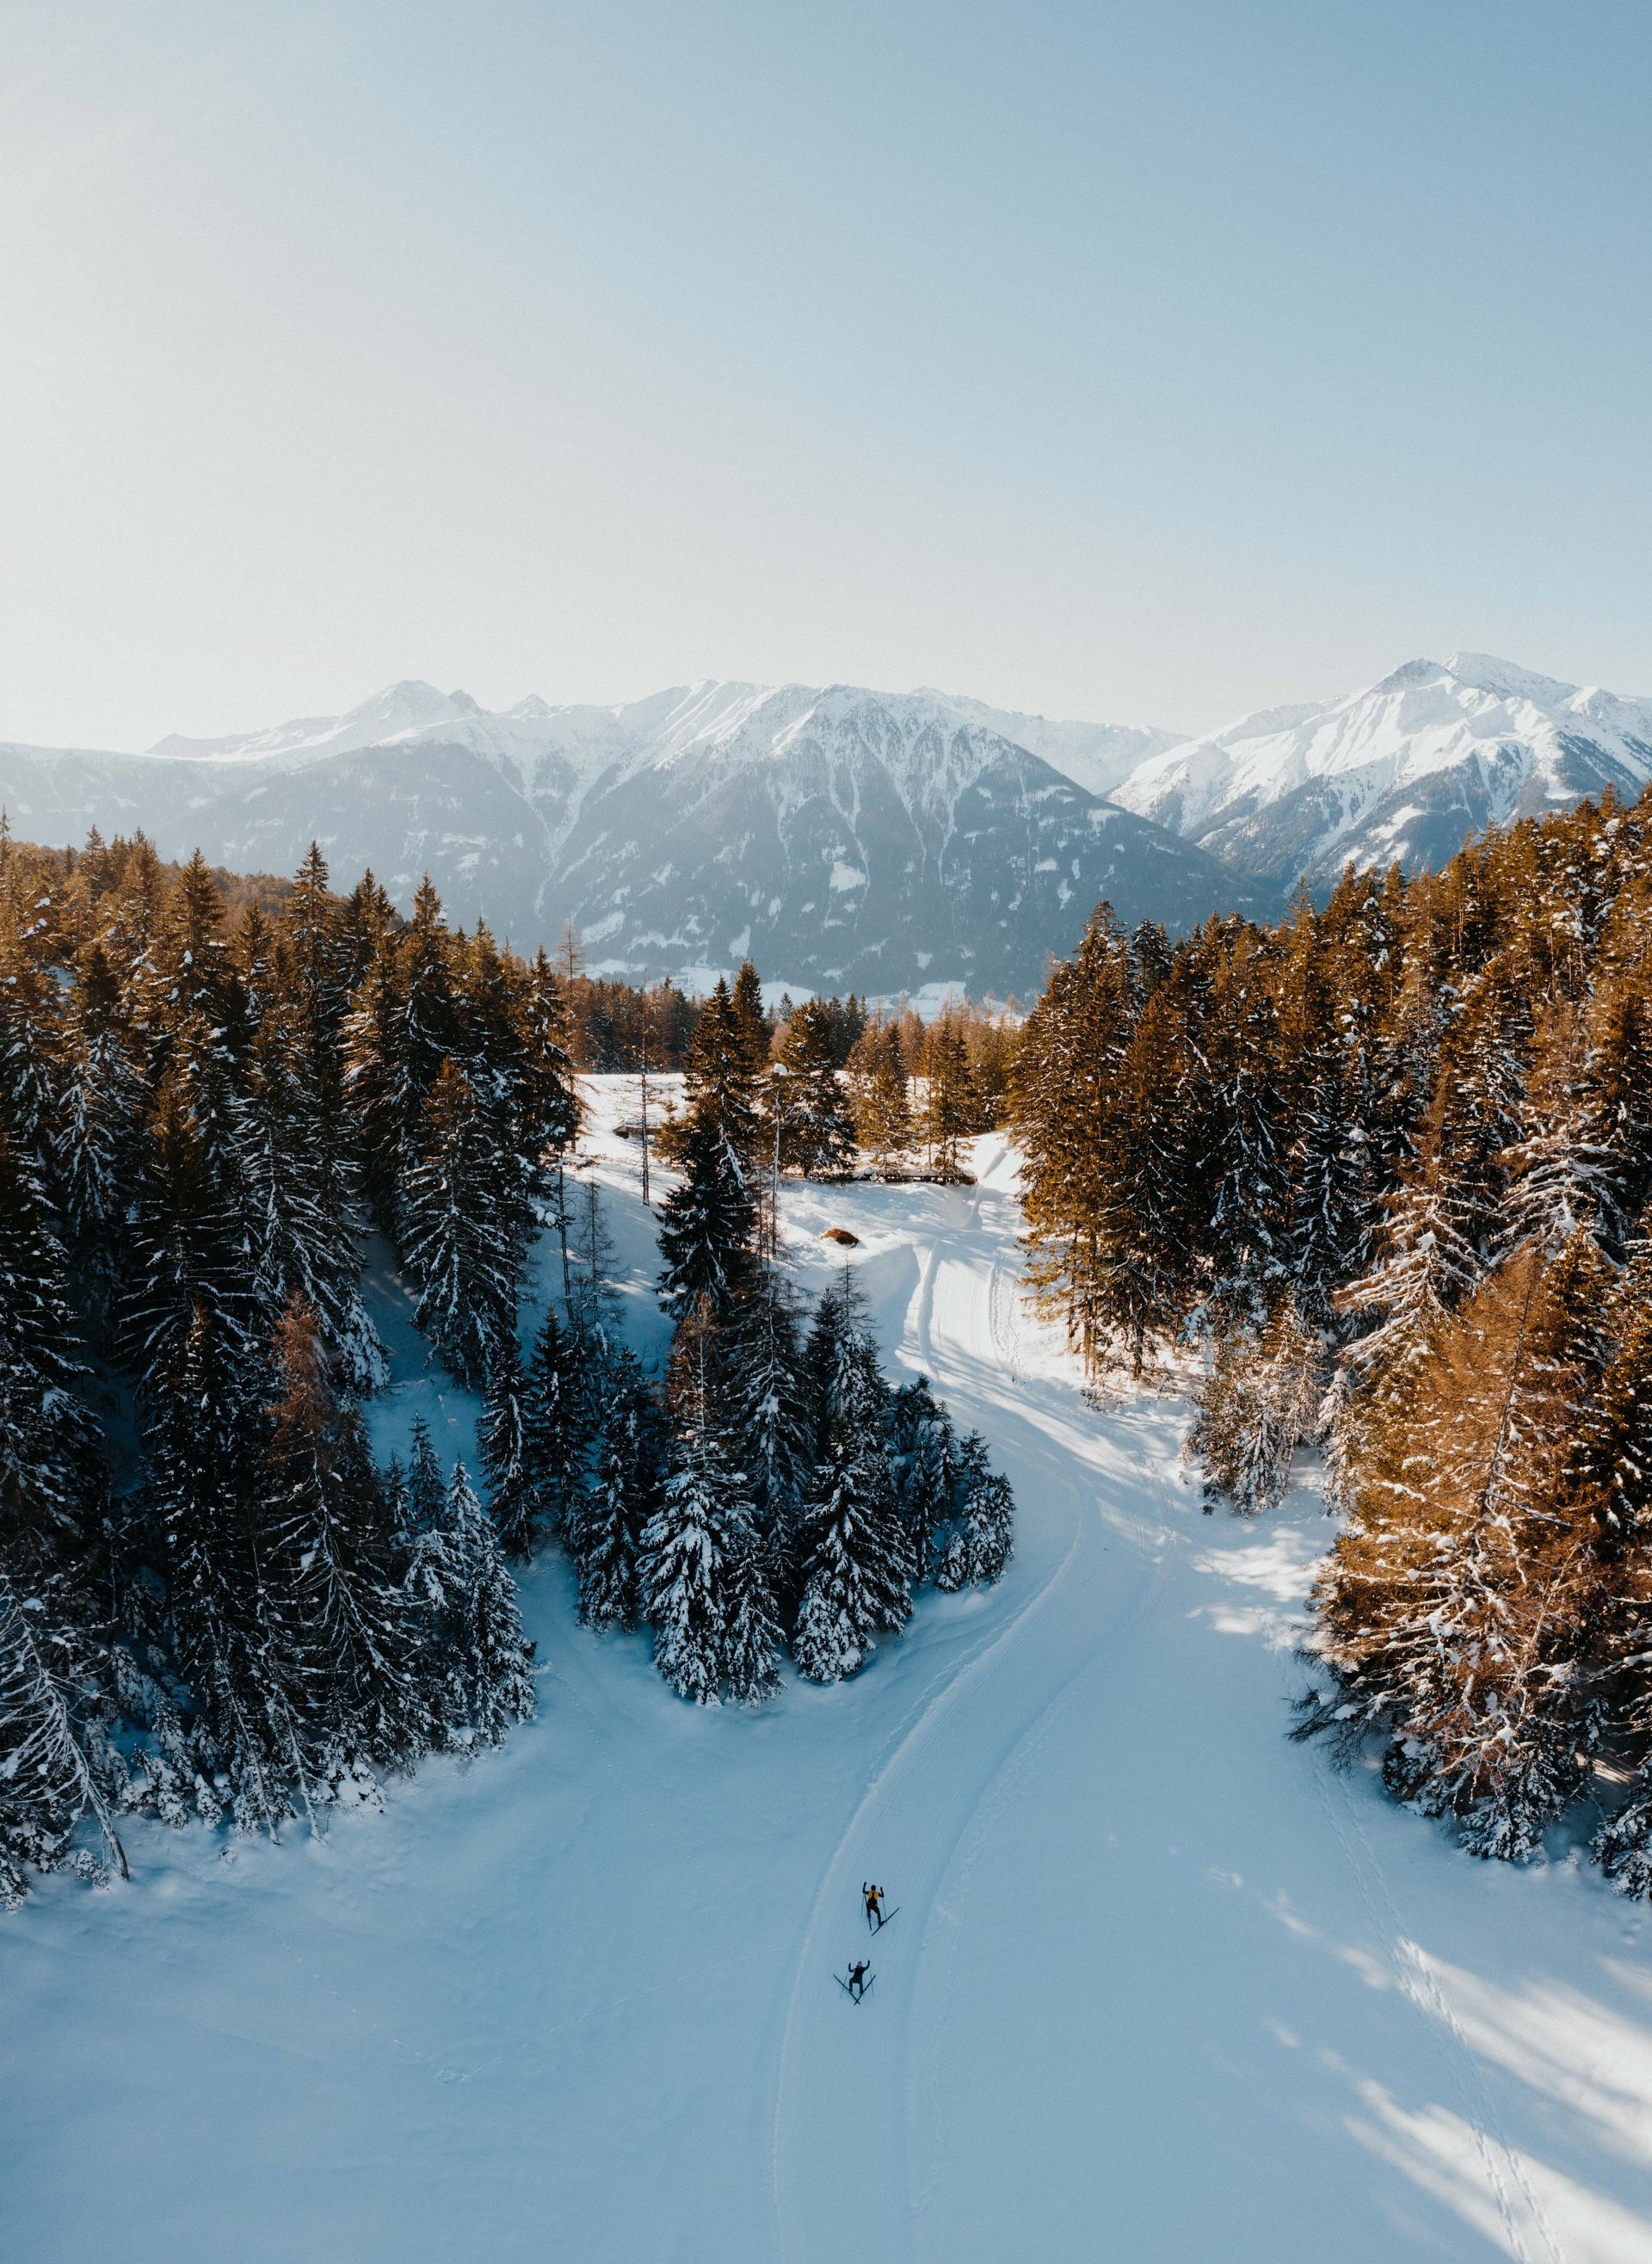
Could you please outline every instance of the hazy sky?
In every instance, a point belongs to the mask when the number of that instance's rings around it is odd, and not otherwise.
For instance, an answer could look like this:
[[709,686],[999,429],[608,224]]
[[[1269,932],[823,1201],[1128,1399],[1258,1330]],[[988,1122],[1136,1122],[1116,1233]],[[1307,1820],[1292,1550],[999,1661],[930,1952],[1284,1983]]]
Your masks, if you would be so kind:
[[1644,0],[1327,0],[988,5],[764,0],[142,4],[0,0],[0,736],[116,746],[336,709],[405,674],[505,705],[522,694],[613,700],[705,675],[938,686],[1046,712],[1202,728],[1251,706],[1346,689],[1410,657],[1470,647],[1622,691],[1652,692],[1652,7]]

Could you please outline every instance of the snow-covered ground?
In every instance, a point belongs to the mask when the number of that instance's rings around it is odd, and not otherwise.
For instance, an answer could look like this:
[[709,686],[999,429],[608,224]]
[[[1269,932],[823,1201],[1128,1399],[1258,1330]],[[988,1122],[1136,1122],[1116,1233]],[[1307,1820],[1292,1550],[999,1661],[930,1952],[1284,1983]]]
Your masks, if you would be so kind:
[[[1642,1914],[1567,1862],[1521,1872],[1480,1865],[1286,1737],[1301,1599],[1328,1528],[1309,1491],[1257,1524],[1206,1519],[1177,1455],[1186,1410],[1148,1399],[1092,1410],[1059,1347],[1019,1310],[1014,1157],[991,1138],[977,1145],[978,1186],[796,1190],[786,1198],[791,1260],[815,1288],[836,1261],[818,1231],[844,1223],[893,1368],[928,1371],[961,1421],[982,1427],[1020,1497],[1019,1549],[998,1590],[922,1601],[910,1629],[849,1686],[786,1689],[760,1715],[683,1706],[652,1675],[642,1638],[598,1640],[576,1629],[564,1570],[547,1562],[525,1589],[543,1664],[540,1718],[474,1766],[438,1763],[312,1840],[220,1852],[204,1832],[132,1832],[133,1884],[98,1894],[57,1878],[0,1927],[0,2254],[149,2264],[505,2264],[550,2258],[573,2264],[1386,2264],[1405,2257],[1638,2264],[1652,2255],[1652,1946]],[[446,1452],[469,1451],[475,1404],[426,1371],[404,1311],[379,1297],[403,1382],[374,1412],[386,1447],[423,1407]],[[660,1347],[634,1149],[595,1139],[638,1340]],[[876,1988],[857,2009],[831,1979],[866,1943],[858,1889],[880,1879],[900,1914],[873,1949]]]

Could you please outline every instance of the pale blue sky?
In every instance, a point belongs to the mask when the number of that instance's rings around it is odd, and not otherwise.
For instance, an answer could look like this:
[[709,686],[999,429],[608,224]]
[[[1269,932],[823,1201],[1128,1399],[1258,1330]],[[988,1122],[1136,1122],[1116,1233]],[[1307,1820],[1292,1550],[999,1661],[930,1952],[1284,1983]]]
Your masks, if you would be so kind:
[[1652,5],[1497,4],[978,5],[547,4],[127,5],[0,0],[0,735],[116,745],[336,708],[394,676],[419,673],[483,699],[622,697],[706,674],[941,686],[1045,711],[1200,728],[1262,702],[1334,693],[1419,653],[1486,648],[1552,673],[1652,692]]

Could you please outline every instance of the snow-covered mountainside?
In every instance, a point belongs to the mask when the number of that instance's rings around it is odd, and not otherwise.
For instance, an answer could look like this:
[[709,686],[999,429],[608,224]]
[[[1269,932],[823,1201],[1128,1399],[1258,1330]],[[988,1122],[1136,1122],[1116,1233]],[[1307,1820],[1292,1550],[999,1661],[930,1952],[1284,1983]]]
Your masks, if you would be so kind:
[[1484,655],[1459,654],[1444,664],[1419,658],[1371,687],[1330,703],[1253,714],[1219,731],[1151,754],[1112,790],[1118,802],[1198,844],[1241,871],[1325,886],[1349,860],[1362,868],[1398,861],[1411,870],[1436,868],[1484,825],[1569,807],[1610,787],[1633,799],[1652,777],[1652,702],[1552,680]]
[[0,795],[19,835],[54,843],[142,825],[169,855],[200,846],[212,860],[242,869],[288,872],[316,838],[342,886],[368,867],[403,903],[427,870],[458,920],[482,918],[521,947],[554,939],[572,918],[595,968],[634,977],[697,977],[751,954],[774,978],[809,989],[854,988],[885,996],[948,983],[1000,994],[1035,990],[1050,954],[1069,951],[1098,898],[1106,896],[1127,923],[1153,917],[1180,931],[1217,908],[1269,909],[1269,896],[1156,824],[1103,799],[1103,787],[1170,735],[1046,722],[941,695],[710,682],[617,708],[559,707],[530,698],[504,714],[486,713],[465,694],[404,682],[336,719],[306,719],[234,739],[165,739],[142,757],[0,747]]
[[[214,2264],[1641,2264],[1652,2249],[1652,1919],[1571,1862],[1478,1864],[1386,1798],[1372,1773],[1287,1742],[1306,1591],[1334,1528],[1311,1482],[1264,1518],[1206,1517],[1179,1447],[1188,1409],[1162,1398],[1087,1399],[1077,1364],[1024,1306],[1017,1157],[995,1134],[975,1145],[973,1187],[788,1185],[781,1201],[787,1268],[817,1293],[842,1257],[820,1232],[842,1226],[886,1356],[902,1379],[920,1370],[1011,1476],[1020,1507],[1015,1557],[997,1587],[935,1599],[852,1682],[820,1689],[793,1675],[768,1709],[683,1705],[654,1673],[646,1636],[580,1629],[566,1561],[547,1549],[525,1575],[523,1606],[540,1653],[539,1717],[472,1762],[445,1756],[278,1846],[141,1821],[126,1828],[133,1880],[94,1894],[61,1872],[0,1923],[0,2175],[7,2257]],[[612,1128],[635,1107],[631,1080],[593,1080],[585,1171],[605,1188],[630,1341],[656,1361],[665,1346],[636,1149]],[[367,1284],[393,1382],[370,1410],[379,1454],[406,1450],[414,1416],[473,1468],[477,1402],[434,1368],[391,1278]],[[869,1941],[859,1886],[880,1882],[900,1914]],[[876,1982],[856,2007],[832,1977],[870,1950]],[[556,1278],[542,1244],[528,1295],[532,1325]]]

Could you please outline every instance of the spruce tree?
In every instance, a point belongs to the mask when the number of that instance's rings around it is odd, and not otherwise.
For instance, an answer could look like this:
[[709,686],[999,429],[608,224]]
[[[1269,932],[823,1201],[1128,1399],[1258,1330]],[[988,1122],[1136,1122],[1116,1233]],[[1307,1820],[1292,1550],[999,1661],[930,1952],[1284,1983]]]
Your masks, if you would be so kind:
[[509,1556],[526,1557],[532,1551],[539,1504],[538,1490],[531,1474],[527,1439],[526,1383],[517,1339],[513,1332],[495,1346],[484,1391],[482,1413],[478,1433],[478,1454],[488,1491],[488,1503],[504,1551]]
[[359,1412],[333,1390],[315,1310],[294,1297],[278,1327],[273,1355],[276,1384],[262,1520],[283,1593],[278,1609],[283,1641],[295,1669],[315,1781],[330,1789],[359,1770],[384,1770],[413,1760],[428,1738],[414,1639],[395,1568],[395,1534],[381,1476],[373,1462]]
[[523,1451],[526,1481],[523,1522],[515,1545],[525,1554],[536,1533],[566,1533],[583,1488],[593,1426],[593,1397],[586,1373],[591,1349],[576,1332],[565,1327],[549,1305],[534,1344],[525,1382],[522,1407]]
[[932,1574],[937,1537],[952,1515],[959,1478],[958,1446],[947,1411],[933,1398],[927,1379],[920,1376],[895,1394],[891,1406],[892,1434],[900,1511],[909,1540],[914,1578],[920,1582]]
[[96,1520],[102,1489],[102,1461],[98,1428],[83,1397],[87,1373],[76,1356],[62,1251],[51,1227],[51,1215],[36,1177],[22,1165],[4,1130],[0,1129],[0,1548],[42,1555],[47,1563],[67,1563],[76,1556]]
[[532,1666],[535,1646],[524,1636],[515,1587],[503,1561],[495,1527],[470,1486],[462,1464],[458,1463],[445,1499],[438,1546],[422,1546],[410,1578],[416,1593],[422,1592],[436,1630],[437,1655],[443,1664],[444,1719],[449,1743],[498,1744],[511,1724],[531,1719],[537,1708]]
[[787,1073],[784,1087],[785,1112],[780,1143],[782,1164],[807,1177],[835,1179],[845,1176],[851,1165],[855,1146],[854,1124],[839,1077],[836,1034],[830,1012],[819,1001],[805,1001],[786,1023],[779,1057]]
[[888,1395],[877,1373],[874,1348],[851,1320],[840,1337],[826,1398],[824,1448],[806,1503],[801,1535],[803,1582],[793,1649],[800,1672],[813,1680],[843,1680],[862,1666],[876,1633],[902,1628],[910,1612],[911,1548],[902,1524],[889,1452]]
[[692,1117],[684,1142],[682,1179],[661,1205],[659,1238],[663,1264],[661,1278],[661,1302],[679,1316],[706,1297],[720,1312],[727,1312],[752,1270],[757,1232],[757,1213],[741,1150],[708,1109]]
[[811,1417],[805,1381],[801,1371],[795,1300],[773,1268],[758,1268],[737,1303],[723,1339],[725,1373],[722,1394],[751,1493],[753,1512],[776,1598],[783,1609],[794,1606],[799,1582],[797,1522],[812,1461]]
[[30,1872],[53,1870],[71,1858],[82,1819],[91,1817],[110,1860],[125,1877],[128,1869],[105,1796],[89,1758],[82,1712],[94,1649],[72,1619],[33,1583],[20,1588],[0,1550],[0,1910],[16,1908],[26,1893]]
[[906,1065],[898,1027],[893,1023],[873,1023],[862,1034],[849,1061],[849,1085],[856,1138],[878,1171],[888,1175],[910,1150],[915,1136]]
[[[759,1578],[750,1503],[743,1478],[735,1466],[721,1421],[712,1373],[714,1321],[709,1301],[703,1297],[685,1318],[674,1346],[668,1386],[671,1427],[670,1469],[660,1506],[643,1530],[638,1564],[638,1588],[642,1615],[653,1629],[655,1665],[677,1694],[704,1704],[717,1702],[729,1665],[735,1603],[744,1596],[742,1639],[750,1648],[751,1584]],[[750,1685],[751,1658],[743,1651],[741,1669]]]
[[576,1505],[569,1520],[569,1554],[579,1578],[579,1618],[593,1629],[633,1627],[639,1616],[638,1563],[643,1534],[659,1507],[663,1472],[657,1406],[635,1355],[623,1348],[614,1358],[605,1388],[602,1435],[592,1480]]
[[431,1092],[423,1153],[402,1179],[400,1208],[402,1244],[418,1293],[415,1317],[459,1382],[480,1386],[499,1345],[514,1330],[521,1255],[513,1219],[500,1217],[502,1172],[499,1157],[472,1087],[452,1062],[444,1062]]
[[989,1467],[983,1440],[973,1432],[959,1443],[953,1494],[953,1518],[941,1542],[934,1573],[935,1586],[945,1592],[955,1592],[967,1585],[993,1585],[1004,1575],[1013,1550],[1014,1497],[1006,1478]]

